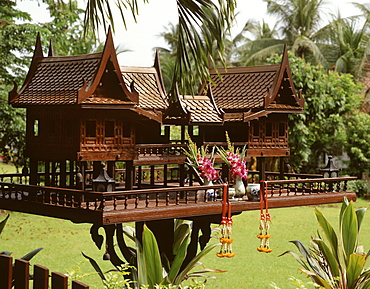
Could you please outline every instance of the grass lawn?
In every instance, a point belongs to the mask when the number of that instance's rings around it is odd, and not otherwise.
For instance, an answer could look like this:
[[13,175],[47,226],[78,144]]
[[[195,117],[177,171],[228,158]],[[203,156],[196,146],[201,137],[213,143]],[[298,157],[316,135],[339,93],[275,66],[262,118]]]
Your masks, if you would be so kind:
[[0,162],[0,174],[12,173],[16,173],[16,169],[15,166],[14,166],[10,164],[6,164],[2,162]]
[[[314,213],[314,206],[276,209],[270,210],[272,220],[270,244],[274,251],[268,254],[256,251],[260,241],[255,237],[258,233],[259,219],[259,211],[246,212],[234,217],[233,234],[234,241],[233,250],[237,255],[233,258],[216,258],[216,249],[203,259],[203,263],[206,267],[227,270],[227,273],[218,274],[216,280],[208,279],[206,288],[261,288],[273,288],[269,285],[273,282],[283,289],[290,288],[296,288],[289,279],[290,275],[308,283],[309,279],[298,271],[299,265],[291,255],[277,257],[286,250],[296,250],[294,245],[288,242],[292,240],[300,240],[308,245],[310,237],[316,235],[318,227]],[[32,250],[41,247],[45,248],[30,262],[43,265],[54,271],[65,273],[72,270],[79,269],[78,275],[81,275],[94,272],[91,266],[81,255],[81,251],[96,259],[106,271],[112,267],[109,262],[101,260],[105,250],[97,250],[89,235],[90,224],[74,224],[68,221],[19,213],[11,212],[11,216],[0,238],[1,250],[12,251],[15,258],[20,257]],[[336,228],[340,205],[321,205],[320,209]],[[369,215],[365,215],[359,244],[364,245],[366,251],[370,249]],[[103,288],[99,278],[95,273],[80,280],[94,288]],[[367,207],[369,203],[365,200],[357,200],[356,207]]]

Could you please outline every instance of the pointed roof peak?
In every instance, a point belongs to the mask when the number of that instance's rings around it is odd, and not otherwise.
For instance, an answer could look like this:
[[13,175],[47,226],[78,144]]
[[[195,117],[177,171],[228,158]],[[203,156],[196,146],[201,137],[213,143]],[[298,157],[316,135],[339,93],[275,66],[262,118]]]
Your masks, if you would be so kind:
[[54,48],[52,38],[50,38],[49,41],[49,46],[48,57],[53,57],[54,55]]
[[42,58],[44,57],[42,49],[41,40],[40,32],[38,32],[36,39],[35,49],[34,52],[33,57],[33,61],[40,57]]

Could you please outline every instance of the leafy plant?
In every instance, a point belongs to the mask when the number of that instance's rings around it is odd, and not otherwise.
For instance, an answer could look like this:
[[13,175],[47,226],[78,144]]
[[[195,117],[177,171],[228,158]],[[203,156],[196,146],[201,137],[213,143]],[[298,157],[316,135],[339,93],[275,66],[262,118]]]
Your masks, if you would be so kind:
[[[175,227],[175,238],[173,248],[174,259],[171,263],[164,255],[161,256],[155,236],[151,230],[145,224],[143,228],[142,243],[134,236],[132,228],[131,229],[126,226],[124,232],[128,237],[134,241],[136,245],[136,249],[130,248],[136,263],[136,268],[133,272],[134,288],[181,288],[180,284],[189,278],[201,277],[202,278],[215,278],[208,273],[220,273],[226,271],[203,268],[197,271],[194,270],[195,267],[201,265],[200,260],[214,248],[219,245],[218,243],[207,246],[200,252],[186,265],[184,263],[187,253],[188,246],[190,242],[190,233],[191,231],[189,223],[182,223]],[[103,281],[106,282],[107,278],[95,260],[82,253],[84,257],[88,259]],[[197,287],[187,287],[190,288],[201,288],[198,283]],[[104,284],[105,288],[109,288]]]
[[370,288],[370,271],[365,266],[369,253],[365,254],[362,246],[358,246],[359,232],[366,209],[362,208],[357,210],[354,209],[353,203],[344,198],[339,215],[339,233],[337,234],[333,227],[319,210],[315,209],[316,218],[325,235],[326,239],[320,237],[311,238],[310,247],[306,247],[301,241],[291,241],[298,249],[302,256],[300,256],[293,251],[287,251],[280,255],[291,254],[299,263],[303,268],[299,270],[306,274],[319,286],[326,288],[357,289]]

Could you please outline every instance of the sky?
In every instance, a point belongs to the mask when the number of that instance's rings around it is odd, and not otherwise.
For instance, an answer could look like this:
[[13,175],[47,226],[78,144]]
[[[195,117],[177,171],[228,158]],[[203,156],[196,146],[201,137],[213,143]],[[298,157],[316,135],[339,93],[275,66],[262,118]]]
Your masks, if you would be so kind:
[[[146,67],[153,66],[154,62],[154,47],[166,47],[165,43],[159,34],[166,31],[166,27],[170,23],[176,25],[177,19],[176,1],[162,0],[151,0],[149,4],[145,4],[138,0],[139,4],[139,15],[137,18],[137,23],[134,22],[128,10],[126,14],[127,30],[125,30],[121,21],[120,15],[116,13],[116,30],[113,39],[116,46],[129,51],[118,55],[119,65],[130,66],[139,66]],[[254,19],[260,21],[263,19],[273,26],[277,20],[270,17],[266,14],[267,9],[265,1],[259,0],[237,0],[237,10],[236,24],[233,29],[234,33],[239,32],[248,19]],[[30,13],[35,22],[42,22],[51,21],[46,17],[40,19],[40,15],[45,15],[45,7],[41,4],[37,5],[37,0],[17,0],[18,7],[23,11]],[[326,12],[336,14],[339,10],[342,17],[358,14],[358,11],[349,3],[353,0],[327,0],[328,3]],[[82,9],[86,2],[83,0],[79,0]],[[104,33],[100,33],[101,39],[105,39]],[[358,3],[364,3],[368,1],[357,0]],[[323,17],[323,23],[330,17]]]

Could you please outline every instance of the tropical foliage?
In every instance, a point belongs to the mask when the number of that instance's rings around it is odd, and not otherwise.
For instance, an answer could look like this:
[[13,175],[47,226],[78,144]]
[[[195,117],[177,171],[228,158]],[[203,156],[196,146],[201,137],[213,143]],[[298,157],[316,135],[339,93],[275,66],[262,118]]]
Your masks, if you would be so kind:
[[[289,159],[289,161],[296,171],[302,170],[308,173],[317,173],[317,168],[321,166],[321,157],[324,153],[336,156],[340,155],[347,150],[351,149],[349,145],[351,138],[347,138],[347,117],[350,117],[355,111],[360,109],[363,98],[361,95],[362,86],[355,83],[352,75],[333,72],[327,73],[323,67],[309,64],[304,59],[295,57],[291,52],[289,58],[291,68],[294,82],[297,90],[302,90],[302,94],[305,100],[305,108],[302,114],[291,115],[289,138],[292,155]],[[282,59],[277,56],[269,59],[269,63],[279,63]]]
[[[184,263],[187,253],[188,246],[190,242],[191,227],[190,223],[178,222],[175,228],[175,238],[173,246],[173,253],[175,257],[171,263],[165,256],[160,254],[157,242],[155,236],[145,224],[143,230],[142,243],[134,236],[134,230],[130,227],[126,226],[124,233],[136,244],[136,248],[129,248],[132,253],[132,257],[130,261],[135,269],[133,271],[131,284],[136,288],[168,288],[181,288],[180,284],[185,280],[198,277],[203,278],[214,278],[208,273],[219,273],[225,271],[203,268],[197,271],[193,269],[201,264],[200,260],[214,248],[220,244],[216,243],[206,247],[201,251],[187,264]],[[107,282],[107,278],[100,268],[96,261],[89,257],[83,254],[89,261],[102,279],[103,284]],[[197,284],[190,288],[203,288],[198,286]],[[121,271],[121,268],[115,268]]]
[[359,240],[359,232],[366,209],[364,208],[355,210],[353,203],[344,198],[339,216],[339,229],[338,233],[319,210],[315,209],[316,218],[323,232],[323,237],[320,233],[318,237],[311,238],[310,247],[305,246],[301,241],[291,241],[297,248],[302,256],[293,251],[287,251],[281,255],[291,254],[299,263],[302,268],[300,271],[306,274],[321,288],[333,288],[350,289],[369,288],[370,284],[370,272],[366,266],[366,262],[369,255],[364,252],[364,248],[358,244]]
[[49,10],[52,21],[45,23],[31,24],[32,20],[29,14],[16,9],[16,2],[12,0],[4,0],[1,5],[0,10],[0,126],[0,154],[5,160],[13,163],[18,169],[25,165],[24,151],[25,149],[25,111],[19,108],[15,109],[7,104],[7,94],[13,87],[13,82],[18,84],[23,82],[29,66],[37,33],[40,32],[44,37],[42,36],[44,48],[49,46],[47,39],[52,36],[56,55],[82,54],[94,52],[97,50],[102,49],[101,45],[97,44],[93,35],[88,34],[82,42],[83,30],[81,16],[83,11],[77,8],[77,1],[70,1],[68,6],[62,3],[53,6],[54,1],[46,0],[44,2],[50,5]]

